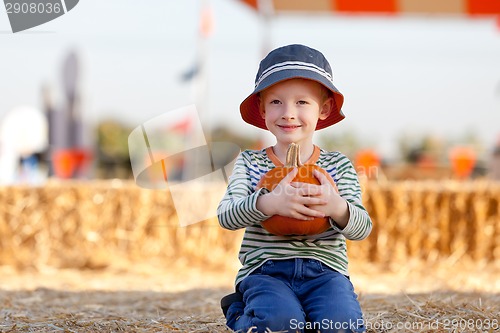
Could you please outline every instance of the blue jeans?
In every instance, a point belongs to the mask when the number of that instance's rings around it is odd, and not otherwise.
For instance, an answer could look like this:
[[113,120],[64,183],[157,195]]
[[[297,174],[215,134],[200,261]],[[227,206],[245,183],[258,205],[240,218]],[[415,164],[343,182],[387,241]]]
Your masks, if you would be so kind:
[[227,326],[237,332],[248,332],[250,328],[254,327],[251,332],[267,332],[266,330],[285,332],[364,332],[365,328],[361,309],[352,285],[347,277],[316,260],[295,258],[284,260],[268,260],[259,268],[241,282],[238,286],[238,290],[243,296],[243,301],[231,304],[226,315]]

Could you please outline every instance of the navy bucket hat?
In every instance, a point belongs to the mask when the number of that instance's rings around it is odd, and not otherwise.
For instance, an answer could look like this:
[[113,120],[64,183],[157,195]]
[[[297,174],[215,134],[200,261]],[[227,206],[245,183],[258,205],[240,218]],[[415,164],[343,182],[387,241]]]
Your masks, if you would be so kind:
[[326,119],[318,121],[316,128],[318,130],[332,125],[344,119],[345,117],[341,110],[343,103],[344,97],[333,84],[333,76],[331,68],[327,60],[321,52],[303,45],[294,44],[281,47],[270,52],[260,63],[259,69],[255,81],[255,90],[240,104],[240,112],[244,121],[255,126],[266,130],[265,120],[261,116],[259,110],[259,99],[258,94],[265,89],[279,82],[294,78],[301,78],[315,81],[323,85],[332,92],[333,100],[331,113]]

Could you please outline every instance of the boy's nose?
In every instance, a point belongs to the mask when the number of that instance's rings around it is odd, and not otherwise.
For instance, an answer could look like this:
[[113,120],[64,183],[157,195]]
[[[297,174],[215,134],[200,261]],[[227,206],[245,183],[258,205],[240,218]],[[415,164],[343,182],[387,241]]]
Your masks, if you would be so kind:
[[285,106],[284,109],[282,116],[282,119],[287,120],[291,119],[295,119],[296,117],[295,111],[293,107],[291,106]]

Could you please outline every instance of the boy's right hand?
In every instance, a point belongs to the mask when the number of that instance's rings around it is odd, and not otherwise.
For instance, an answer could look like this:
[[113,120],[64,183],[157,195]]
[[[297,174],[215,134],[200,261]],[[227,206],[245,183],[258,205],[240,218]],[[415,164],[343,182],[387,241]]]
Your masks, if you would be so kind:
[[320,205],[325,204],[324,200],[319,198],[310,196],[302,190],[290,185],[297,174],[298,170],[296,167],[289,173],[288,173],[272,191],[257,198],[256,208],[267,216],[277,215],[294,218],[302,220],[311,220],[317,217],[324,217],[324,213],[315,210],[308,207],[310,205]]

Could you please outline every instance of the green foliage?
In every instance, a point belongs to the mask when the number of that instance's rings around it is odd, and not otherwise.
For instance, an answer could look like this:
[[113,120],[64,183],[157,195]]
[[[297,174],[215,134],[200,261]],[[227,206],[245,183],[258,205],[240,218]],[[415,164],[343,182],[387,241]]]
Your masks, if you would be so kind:
[[250,149],[255,149],[260,148],[260,144],[258,139],[245,136],[238,134],[234,132],[230,129],[224,126],[220,126],[213,129],[210,134],[210,142],[230,142],[240,147],[241,150]]
[[114,120],[107,120],[98,124],[95,130],[97,142],[96,143],[97,157],[96,174],[97,178],[131,178],[131,169],[128,146],[128,137],[132,129]]
[[332,133],[322,132],[318,137],[318,145],[323,148],[327,150],[334,151],[339,151],[348,157],[352,159],[355,155],[358,150],[362,147],[361,141],[357,134],[353,131],[348,131],[343,133]]

